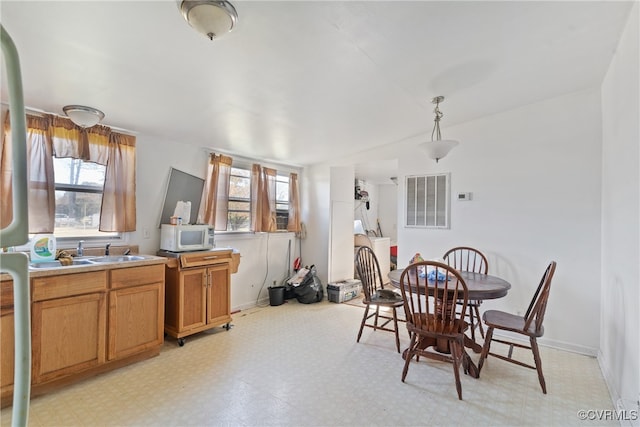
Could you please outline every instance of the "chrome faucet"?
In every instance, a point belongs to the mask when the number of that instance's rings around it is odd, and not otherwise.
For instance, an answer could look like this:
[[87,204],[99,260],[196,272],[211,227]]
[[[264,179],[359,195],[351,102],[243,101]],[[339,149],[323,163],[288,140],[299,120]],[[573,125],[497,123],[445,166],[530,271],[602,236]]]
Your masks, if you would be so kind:
[[79,257],[83,256],[83,240],[79,240],[78,243],[76,254]]
[[106,244],[105,251],[105,255],[109,255],[110,253],[110,249],[111,243],[107,243],[109,244]]

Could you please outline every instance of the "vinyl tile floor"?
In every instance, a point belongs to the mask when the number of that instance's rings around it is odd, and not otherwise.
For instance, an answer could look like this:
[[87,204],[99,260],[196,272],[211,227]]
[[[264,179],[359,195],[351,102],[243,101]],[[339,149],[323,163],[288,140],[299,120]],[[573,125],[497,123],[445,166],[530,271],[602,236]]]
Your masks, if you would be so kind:
[[[307,305],[291,300],[280,306],[257,307],[234,314],[231,331],[219,328],[187,337],[184,347],[179,347],[175,339],[168,337],[159,356],[75,384],[31,400],[29,426],[446,426],[526,426],[620,425],[617,421],[581,421],[579,410],[614,410],[613,406],[596,358],[543,347],[541,353],[548,394],[541,393],[536,372],[489,357],[478,380],[462,374],[463,401],[458,401],[451,364],[422,359],[418,362],[412,361],[405,384],[400,379],[404,361],[396,350],[392,334],[366,328],[359,344],[355,340],[363,311],[359,306],[324,302]],[[1,410],[0,427],[11,425],[11,407]],[[410,339],[402,327],[401,345],[406,348]],[[477,362],[479,355],[472,353],[472,359]]]

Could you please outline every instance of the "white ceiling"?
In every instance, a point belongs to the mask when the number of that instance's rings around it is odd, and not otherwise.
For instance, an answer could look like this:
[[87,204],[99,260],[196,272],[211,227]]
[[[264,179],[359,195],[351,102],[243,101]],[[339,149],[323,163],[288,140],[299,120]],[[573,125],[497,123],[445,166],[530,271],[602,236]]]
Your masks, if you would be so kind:
[[[414,1],[312,2],[232,1],[240,16],[235,31],[214,42],[195,32],[182,18],[175,1],[1,1],[0,6],[2,23],[17,45],[21,62],[26,106],[60,114],[66,104],[90,105],[106,112],[105,124],[163,139],[296,165],[310,164],[418,136],[429,140],[433,123],[431,97],[444,94],[442,133],[446,138],[448,126],[599,84],[605,74],[633,2]],[[6,101],[6,84],[3,76],[1,100]]]

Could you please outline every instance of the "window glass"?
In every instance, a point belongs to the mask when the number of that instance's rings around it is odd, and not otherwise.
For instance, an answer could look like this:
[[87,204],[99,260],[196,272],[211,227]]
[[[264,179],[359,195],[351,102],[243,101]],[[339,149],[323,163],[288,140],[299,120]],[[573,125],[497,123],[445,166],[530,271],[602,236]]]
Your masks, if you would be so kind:
[[251,198],[250,174],[250,170],[236,167],[231,167],[228,212],[228,222],[227,231],[249,231],[250,227]]
[[56,206],[55,213],[54,234],[58,237],[96,237],[115,236],[119,233],[109,233],[99,232],[99,221],[105,175],[105,166],[72,158],[54,158],[55,194],[55,202]]
[[289,177],[284,175],[277,175],[276,180],[276,221],[278,230],[287,230],[289,204]]

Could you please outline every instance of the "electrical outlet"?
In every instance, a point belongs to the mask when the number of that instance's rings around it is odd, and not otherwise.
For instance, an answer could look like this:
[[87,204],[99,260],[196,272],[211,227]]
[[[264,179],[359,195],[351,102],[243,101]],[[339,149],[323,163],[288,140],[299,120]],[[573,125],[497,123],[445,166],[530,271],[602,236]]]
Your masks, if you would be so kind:
[[150,234],[150,230],[148,228],[144,227],[143,230],[143,238],[146,239],[150,239],[151,235]]

